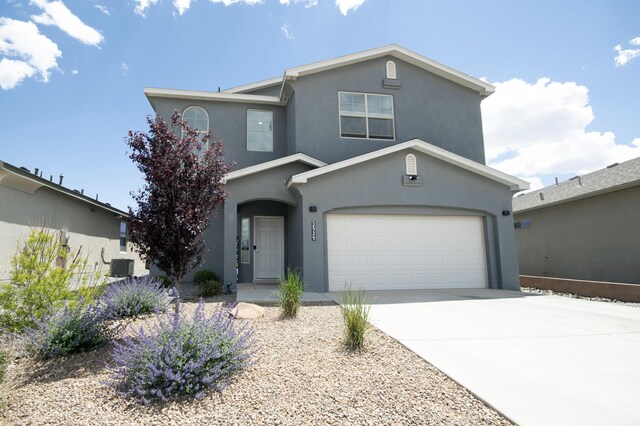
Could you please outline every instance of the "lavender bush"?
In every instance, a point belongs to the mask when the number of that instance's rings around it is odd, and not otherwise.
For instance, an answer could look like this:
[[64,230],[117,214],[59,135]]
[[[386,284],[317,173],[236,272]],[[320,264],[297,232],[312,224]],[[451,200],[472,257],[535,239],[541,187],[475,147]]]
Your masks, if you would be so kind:
[[35,327],[26,329],[27,343],[27,349],[33,356],[44,359],[67,355],[74,352],[82,352],[90,350],[100,345],[109,338],[109,330],[101,315],[101,311],[94,306],[85,307],[82,303],[68,305],[49,314],[39,320],[35,320]]
[[103,314],[106,319],[117,319],[138,316],[166,310],[168,303],[168,299],[163,290],[163,283],[157,279],[148,277],[133,277],[107,287],[105,293],[99,300],[99,305],[103,310]]
[[249,364],[255,352],[254,330],[246,323],[239,325],[229,314],[230,306],[219,305],[208,319],[204,312],[204,303],[202,299],[191,319],[172,312],[162,316],[158,315],[158,321],[150,331],[146,331],[141,327],[134,338],[128,337],[122,343],[114,342],[114,351],[113,386],[125,396],[131,396],[146,404],[154,400],[166,400],[182,395],[193,396],[200,400],[209,389],[221,392],[229,382],[234,374]]

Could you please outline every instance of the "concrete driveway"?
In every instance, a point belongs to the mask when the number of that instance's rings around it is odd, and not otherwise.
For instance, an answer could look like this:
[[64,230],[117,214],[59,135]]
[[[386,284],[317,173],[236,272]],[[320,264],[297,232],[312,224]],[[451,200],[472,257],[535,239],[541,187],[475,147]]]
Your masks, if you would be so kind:
[[640,425],[640,308],[616,304],[499,290],[433,290],[429,291],[367,291],[367,300],[371,305],[371,320],[374,325],[441,370],[516,423],[526,425]]

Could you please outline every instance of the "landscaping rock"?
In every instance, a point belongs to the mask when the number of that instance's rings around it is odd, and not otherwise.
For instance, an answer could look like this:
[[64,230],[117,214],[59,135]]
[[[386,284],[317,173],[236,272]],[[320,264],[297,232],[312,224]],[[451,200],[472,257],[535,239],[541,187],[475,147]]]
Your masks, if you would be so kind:
[[230,315],[237,319],[258,319],[262,317],[265,312],[265,308],[258,305],[243,302],[239,302],[230,312]]

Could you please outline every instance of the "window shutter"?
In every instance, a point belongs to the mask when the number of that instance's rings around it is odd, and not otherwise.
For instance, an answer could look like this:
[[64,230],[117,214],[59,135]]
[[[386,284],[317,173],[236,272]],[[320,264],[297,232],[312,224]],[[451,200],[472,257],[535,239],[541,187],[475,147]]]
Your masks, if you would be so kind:
[[392,61],[388,61],[386,64],[386,78],[391,79],[395,79],[397,78],[396,73],[396,64]]
[[406,175],[417,175],[417,161],[415,155],[411,154],[407,154],[406,157]]

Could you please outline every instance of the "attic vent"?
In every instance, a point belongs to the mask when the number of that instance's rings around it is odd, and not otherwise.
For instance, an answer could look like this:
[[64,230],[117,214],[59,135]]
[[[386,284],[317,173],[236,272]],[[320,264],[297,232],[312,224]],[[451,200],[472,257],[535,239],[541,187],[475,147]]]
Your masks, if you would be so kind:
[[395,79],[397,78],[396,71],[396,64],[392,61],[388,61],[386,64],[386,78],[391,79]]
[[415,155],[411,154],[407,154],[406,157],[406,175],[412,176],[416,176],[418,174],[417,171],[417,161]]
[[545,199],[544,194],[543,192],[539,192],[539,197],[541,201],[544,201]]
[[609,169],[617,166],[620,164],[617,162],[615,163],[614,163],[610,165],[609,165],[605,168]]

